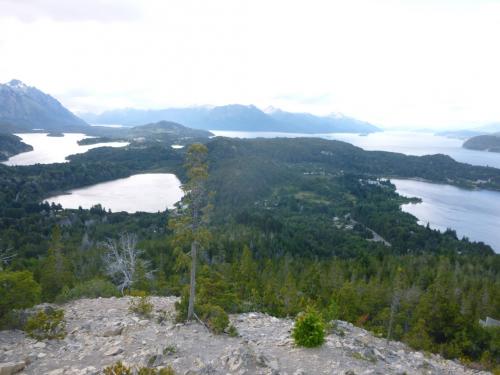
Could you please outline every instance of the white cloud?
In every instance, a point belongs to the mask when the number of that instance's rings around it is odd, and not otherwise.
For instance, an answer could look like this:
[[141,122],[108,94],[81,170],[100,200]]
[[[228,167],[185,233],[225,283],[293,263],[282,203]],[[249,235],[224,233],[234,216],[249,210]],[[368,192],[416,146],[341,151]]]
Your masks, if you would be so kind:
[[88,0],[82,1],[66,0],[0,0],[1,16],[14,18],[24,22],[33,22],[40,19],[51,19],[57,21],[86,21],[91,20],[103,22],[118,21],[127,21],[139,19],[141,14],[140,8],[128,0]]
[[[117,107],[158,107],[201,104],[253,103],[263,108],[271,105],[291,110],[321,113],[340,112],[386,126],[437,126],[466,125],[499,120],[500,52],[496,44],[500,31],[500,4],[493,1],[469,0],[402,1],[267,0],[210,0],[128,1],[121,16],[121,1],[106,2],[109,8],[100,7],[105,1],[40,1],[14,2],[38,4],[30,23],[22,22],[23,14],[13,19],[12,12],[0,20],[0,82],[18,78],[53,94],[74,110],[100,110]],[[54,14],[58,4],[90,5],[83,15],[75,18],[62,7]],[[134,14],[134,22],[110,22],[129,19],[122,14]]]

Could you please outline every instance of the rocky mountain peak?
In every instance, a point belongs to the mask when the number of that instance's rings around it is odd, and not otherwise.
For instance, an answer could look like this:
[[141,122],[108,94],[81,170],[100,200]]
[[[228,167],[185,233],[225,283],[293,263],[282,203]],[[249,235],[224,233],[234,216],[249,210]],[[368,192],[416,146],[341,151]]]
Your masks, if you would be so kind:
[[13,79],[7,83],[5,84],[8,86],[13,89],[23,90],[27,90],[29,87],[21,81],[17,79]]
[[51,131],[80,131],[85,129],[89,126],[85,122],[63,107],[61,103],[51,96],[41,91],[34,87],[29,86],[17,79],[14,79],[9,82],[4,84],[0,84],[0,123],[8,126],[9,131],[18,131],[16,132],[30,131],[36,128]]

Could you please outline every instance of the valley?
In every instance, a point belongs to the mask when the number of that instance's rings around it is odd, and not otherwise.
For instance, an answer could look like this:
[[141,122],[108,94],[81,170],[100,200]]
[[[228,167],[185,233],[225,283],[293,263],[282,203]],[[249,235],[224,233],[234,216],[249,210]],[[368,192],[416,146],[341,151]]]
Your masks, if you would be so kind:
[[[186,307],[189,270],[185,236],[176,234],[175,222],[182,219],[190,194],[185,188],[192,175],[185,163],[193,144],[204,144],[208,166],[206,189],[209,195],[199,275],[198,310],[214,309],[220,314],[258,311],[277,317],[295,316],[313,305],[325,319],[340,319],[372,331],[376,335],[402,341],[417,349],[435,352],[448,359],[464,356],[486,368],[494,366],[496,360],[484,359],[484,352],[496,359],[496,335],[475,323],[500,311],[500,290],[497,284],[500,271],[495,222],[500,192],[500,169],[475,164],[468,151],[461,154],[470,164],[455,162],[456,142],[427,134],[399,133],[350,134],[230,133],[192,129],[173,122],[164,121],[130,128],[93,127],[86,133],[66,133],[61,137],[47,137],[46,133],[24,133],[19,136],[34,150],[13,156],[0,166],[0,249],[9,249],[3,278],[22,275],[39,287],[39,294],[16,301],[7,290],[4,306],[0,302],[0,324],[8,327],[13,306],[27,307],[39,301],[63,303],[84,297],[108,297],[118,295],[115,276],[109,273],[105,257],[111,244],[127,243],[141,254],[130,292],[177,297],[179,315]],[[443,339],[441,332],[448,331],[459,322],[462,328]],[[457,192],[454,202],[441,199],[451,191]],[[396,289],[401,302],[392,314]],[[451,288],[461,292],[450,300]],[[452,311],[444,318],[439,315],[451,307]],[[482,299],[477,301],[477,288],[481,289]],[[441,212],[451,209],[453,213],[443,216]],[[476,163],[489,165],[489,158]],[[14,293],[28,293],[28,287]],[[478,204],[462,204],[469,200]]]

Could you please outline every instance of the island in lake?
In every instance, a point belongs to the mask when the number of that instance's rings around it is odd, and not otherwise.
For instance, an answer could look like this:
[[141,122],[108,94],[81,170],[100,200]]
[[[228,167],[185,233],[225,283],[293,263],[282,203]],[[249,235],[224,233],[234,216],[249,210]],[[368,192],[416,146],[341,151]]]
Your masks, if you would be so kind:
[[500,132],[492,134],[486,135],[481,135],[470,138],[464,142],[463,147],[468,149],[485,151],[494,152],[500,152]]

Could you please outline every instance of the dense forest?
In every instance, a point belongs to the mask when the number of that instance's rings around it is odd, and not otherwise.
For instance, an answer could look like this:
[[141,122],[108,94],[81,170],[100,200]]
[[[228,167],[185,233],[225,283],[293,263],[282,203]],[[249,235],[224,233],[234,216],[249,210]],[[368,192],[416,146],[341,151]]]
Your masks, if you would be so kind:
[[[459,358],[477,367],[492,368],[500,365],[500,330],[481,327],[478,320],[487,317],[500,318],[500,257],[487,245],[458,238],[452,229],[442,233],[417,224],[417,219],[401,211],[400,205],[411,200],[398,196],[388,177],[418,178],[472,188],[500,189],[500,170],[457,163],[445,155],[417,157],[385,152],[366,151],[343,142],[314,139],[268,139],[238,140],[218,137],[207,142],[209,167],[208,190],[212,193],[206,239],[203,244],[198,277],[197,303],[219,307],[228,313],[259,310],[277,316],[293,316],[313,305],[326,320],[343,319],[371,330],[380,336],[403,341],[418,349],[440,353],[449,358]],[[188,245],[178,240],[168,224],[183,208],[155,214],[112,212],[98,205],[89,210],[67,210],[41,201],[53,193],[143,172],[172,172],[185,182],[184,149],[175,150],[160,143],[142,143],[123,148],[99,148],[70,158],[68,163],[14,167],[0,166],[0,291],[0,320],[8,327],[11,309],[27,307],[39,301],[63,302],[73,298],[117,295],[117,279],[109,273],[103,258],[112,243],[119,247],[123,238],[138,238],[134,246],[141,251],[128,291],[164,295],[180,295],[184,304],[189,278]]]
[[33,150],[33,147],[22,142],[20,137],[12,134],[4,134],[0,133],[0,161],[6,160],[10,157],[14,155],[19,153]]

